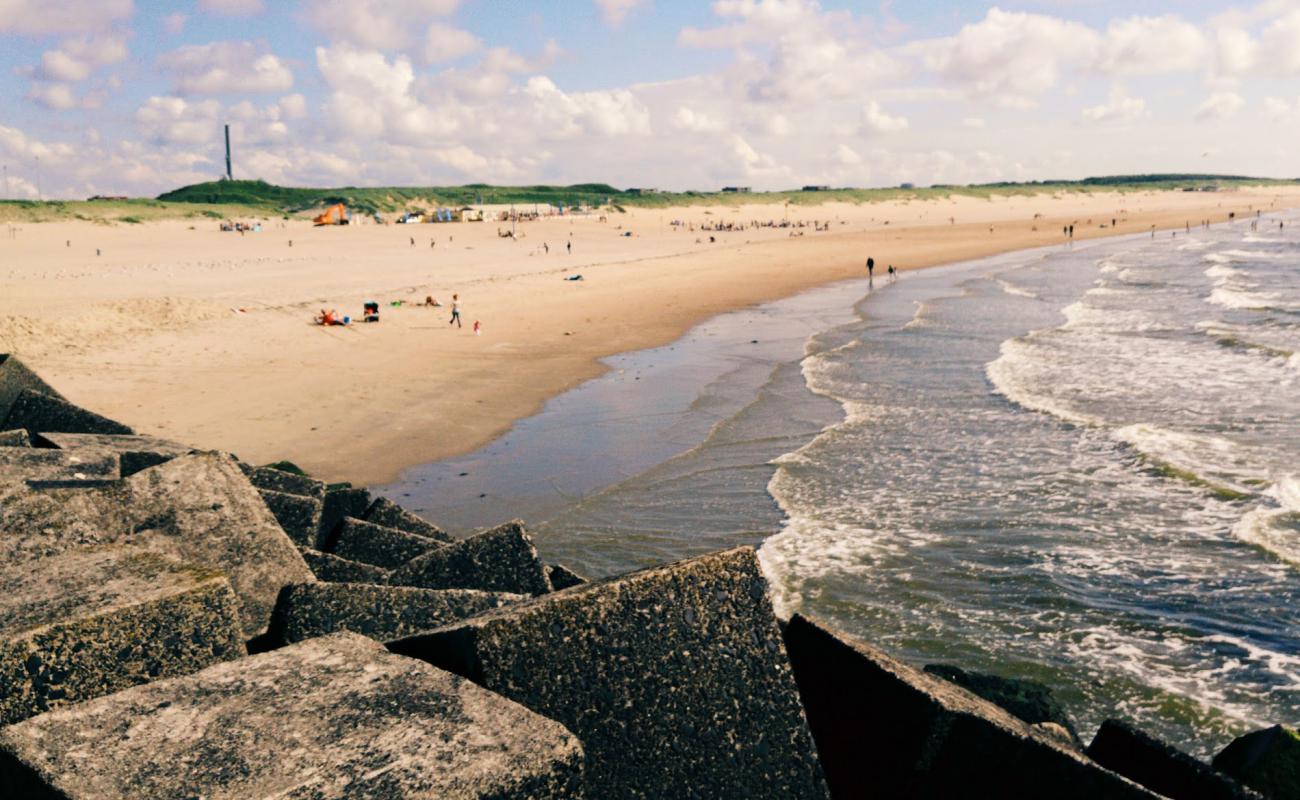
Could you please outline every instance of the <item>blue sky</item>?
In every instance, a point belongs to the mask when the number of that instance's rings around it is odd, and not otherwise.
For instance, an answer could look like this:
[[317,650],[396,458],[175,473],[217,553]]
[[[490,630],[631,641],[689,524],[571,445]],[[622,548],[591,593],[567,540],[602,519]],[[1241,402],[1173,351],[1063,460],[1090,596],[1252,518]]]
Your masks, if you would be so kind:
[[221,124],[232,125],[236,176],[303,185],[388,185],[607,181],[619,185],[683,189],[735,184],[778,189],[810,183],[864,186],[1061,178],[1141,171],[1206,171],[1296,177],[1300,166],[1300,0],[1241,3],[1043,0],[1015,3],[854,3],[805,0],[580,0],[540,3],[511,0],[191,0],[0,0],[0,157],[8,196],[76,197],[94,193],[152,194],[222,172]]

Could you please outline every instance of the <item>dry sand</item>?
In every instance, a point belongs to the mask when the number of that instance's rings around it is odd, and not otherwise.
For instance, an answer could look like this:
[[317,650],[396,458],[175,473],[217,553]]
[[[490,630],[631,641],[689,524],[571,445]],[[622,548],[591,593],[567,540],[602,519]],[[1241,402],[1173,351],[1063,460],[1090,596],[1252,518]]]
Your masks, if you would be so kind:
[[[73,401],[149,433],[231,452],[256,464],[287,457],[322,478],[368,483],[388,482],[406,467],[477,449],[540,408],[547,399],[601,372],[603,355],[665,344],[708,316],[863,274],[865,257],[875,256],[879,276],[890,263],[904,270],[1062,242],[1062,225],[1075,223],[1077,239],[1182,227],[1185,223],[1300,205],[1300,189],[1269,188],[1216,193],[1095,194],[788,207],[756,205],[654,209],[518,223],[519,240],[497,237],[511,225],[497,222],[312,228],[306,221],[269,221],[261,234],[222,233],[214,222],[169,222],[108,226],[82,222],[30,224],[3,230],[0,245],[0,351],[19,354]],[[670,222],[830,221],[830,232],[761,228],[719,234],[670,225]],[[382,323],[323,329],[310,321],[322,307],[357,316],[370,298],[382,303]],[[448,328],[451,293],[461,294],[465,328]],[[390,301],[417,302],[434,295],[444,308],[390,307]],[[470,332],[474,320],[482,321],[482,336]]]

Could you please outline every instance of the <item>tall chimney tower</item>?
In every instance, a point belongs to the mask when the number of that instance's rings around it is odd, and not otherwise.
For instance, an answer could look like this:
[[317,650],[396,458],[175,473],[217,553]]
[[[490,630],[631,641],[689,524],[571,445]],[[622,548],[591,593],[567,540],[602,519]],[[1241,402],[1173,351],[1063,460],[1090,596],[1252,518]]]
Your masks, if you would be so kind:
[[225,125],[226,170],[226,177],[229,181],[233,179],[231,161],[230,132],[228,123]]

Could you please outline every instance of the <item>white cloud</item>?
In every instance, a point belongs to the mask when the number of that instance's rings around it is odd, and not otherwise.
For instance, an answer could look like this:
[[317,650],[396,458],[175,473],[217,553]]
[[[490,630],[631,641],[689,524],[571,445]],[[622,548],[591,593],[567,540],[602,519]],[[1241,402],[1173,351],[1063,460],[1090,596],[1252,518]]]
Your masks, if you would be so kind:
[[1206,38],[1197,27],[1173,15],[1156,17],[1135,17],[1112,21],[1108,26],[1098,65],[1102,71],[1113,73],[1146,74],[1196,69],[1205,64],[1209,48]]
[[171,35],[176,35],[183,31],[188,18],[184,13],[176,12],[165,16],[162,20],[163,27],[165,32]]
[[987,123],[982,117],[974,117],[972,116],[963,118],[961,122],[962,127],[970,129],[983,129]]
[[155,142],[166,145],[181,144],[193,144],[215,141],[221,130],[220,117],[221,106],[217,100],[209,100],[192,102],[177,96],[152,96],[136,110],[135,119],[138,127],[145,136]]
[[605,22],[613,27],[621,25],[629,13],[636,8],[645,4],[647,0],[595,0]]
[[1093,122],[1108,122],[1132,120],[1142,115],[1145,109],[1145,102],[1141,99],[1128,96],[1124,90],[1119,88],[1113,88],[1106,103],[1086,108],[1081,112],[1084,118]]
[[909,125],[908,120],[900,116],[894,116],[887,113],[873,100],[863,109],[862,120],[863,127],[867,132],[881,134],[898,132],[907,129]]
[[262,13],[266,9],[263,0],[199,0],[199,10],[225,16],[250,16]]
[[651,133],[649,111],[627,90],[594,91],[568,94],[562,91],[546,76],[536,76],[527,81],[523,93],[533,101],[533,118],[538,123],[540,135],[558,138],[565,138],[584,133],[606,136],[645,135]]
[[199,45],[188,45],[159,57],[158,64],[172,76],[174,92],[185,95],[198,94],[249,93],[284,92],[293,85],[293,75],[280,59],[273,54],[260,52],[259,47],[251,42],[228,41]]
[[424,61],[431,64],[453,61],[481,50],[484,44],[480,39],[467,31],[436,23],[429,25],[425,38],[424,51]]
[[673,117],[673,126],[679,130],[700,133],[710,133],[719,132],[725,129],[724,124],[719,120],[705,113],[683,106],[678,108]]
[[359,49],[347,44],[316,48],[317,65],[330,91],[324,112],[331,124],[347,135],[358,138],[414,143],[451,134],[460,126],[456,115],[442,113],[414,96],[415,72],[409,59],[399,56],[390,62],[382,53]]
[[278,105],[284,117],[288,119],[299,119],[304,118],[307,114],[307,106],[305,98],[302,94],[292,94],[281,98]]
[[42,106],[54,110],[66,110],[79,107],[80,102],[73,91],[71,86],[65,83],[36,83],[31,86],[25,97]]
[[1216,92],[1206,99],[1198,108],[1195,115],[1197,119],[1219,121],[1229,119],[1244,107],[1246,101],[1239,95],[1232,92]]
[[1225,27],[1215,31],[1215,68],[1217,73],[1228,76],[1235,76],[1245,74],[1253,68],[1256,62],[1258,46],[1250,34],[1243,29]]
[[1101,37],[1090,28],[1079,23],[1036,14],[1003,11],[994,6],[980,22],[964,26],[955,36],[916,43],[908,49],[919,54],[928,68],[947,80],[966,87],[975,94],[990,98],[1004,106],[1027,107],[1034,105],[1034,98],[1056,86],[1063,67],[1092,64],[1101,45]]
[[87,36],[66,40],[56,49],[44,52],[40,63],[32,73],[33,77],[40,80],[71,82],[79,82],[89,77],[98,68],[125,60],[128,53],[124,34],[118,33],[100,36]]
[[842,164],[848,166],[856,165],[862,163],[863,159],[856,151],[846,145],[842,144],[837,147],[836,156],[837,160]]
[[1287,75],[1300,73],[1300,8],[1270,23],[1260,36],[1260,64],[1268,70]]
[[55,3],[48,0],[0,0],[0,33],[27,35],[63,35],[102,32],[106,30],[115,22],[130,17],[133,11],[133,3],[129,0],[59,0]]
[[413,45],[419,32],[437,17],[444,17],[454,12],[459,5],[459,0],[306,0],[302,17],[335,41],[381,50],[403,50]]

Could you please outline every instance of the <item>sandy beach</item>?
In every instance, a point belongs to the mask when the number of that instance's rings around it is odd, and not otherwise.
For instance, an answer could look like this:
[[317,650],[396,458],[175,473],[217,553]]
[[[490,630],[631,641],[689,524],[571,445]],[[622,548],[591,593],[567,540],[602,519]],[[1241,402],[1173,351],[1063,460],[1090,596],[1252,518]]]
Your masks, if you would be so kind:
[[[758,205],[629,210],[601,215],[552,217],[517,224],[517,238],[502,238],[510,222],[314,227],[307,220],[266,220],[261,233],[221,233],[215,220],[110,225],[66,222],[5,226],[0,243],[0,351],[19,354],[70,399],[148,433],[235,453],[251,463],[288,458],[321,477],[365,483],[387,482],[410,466],[474,450],[557,394],[601,372],[604,355],[665,344],[704,318],[863,273],[866,256],[876,258],[878,279],[890,263],[904,271],[1025,248],[1063,243],[1062,226],[1075,224],[1075,239],[1162,231],[1300,205],[1300,190],[1271,187],[1216,193],[1103,193],[787,207]],[[368,299],[381,303],[382,323],[326,328],[311,324],[318,310],[334,308],[357,319]],[[699,227],[787,220],[806,227],[762,227],[716,232]],[[451,294],[460,293],[465,328],[448,327]],[[443,304],[439,309],[414,306],[430,294]]]

